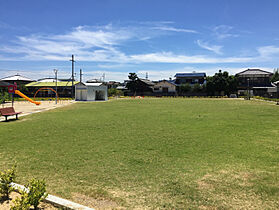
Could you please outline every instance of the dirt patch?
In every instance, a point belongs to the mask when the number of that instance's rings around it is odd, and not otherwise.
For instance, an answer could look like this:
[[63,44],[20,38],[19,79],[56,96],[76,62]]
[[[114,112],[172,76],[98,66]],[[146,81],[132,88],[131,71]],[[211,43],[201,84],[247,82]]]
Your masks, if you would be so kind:
[[[266,209],[278,207],[278,201],[274,200],[275,199],[266,200],[252,188],[257,176],[256,172],[250,171],[236,171],[228,169],[229,170],[222,170],[212,173],[204,175],[202,178],[196,181],[199,191],[202,197],[203,202],[201,202],[199,208],[202,209],[212,209],[212,206],[220,208],[245,209]],[[209,203],[209,206],[205,205]]]
[[[3,202],[2,200],[0,203],[0,210],[8,210],[14,205],[13,200],[17,198],[18,197],[20,197],[20,194],[16,192],[12,192],[10,195],[10,200],[7,200]],[[59,208],[56,208],[50,204],[42,202],[41,204],[40,202],[39,209],[46,210],[54,210]]]
[[73,200],[78,203],[80,203],[89,207],[96,209],[124,209],[124,208],[120,206],[115,202],[113,201],[100,198],[97,199],[89,196],[76,193],[74,194],[73,195]]

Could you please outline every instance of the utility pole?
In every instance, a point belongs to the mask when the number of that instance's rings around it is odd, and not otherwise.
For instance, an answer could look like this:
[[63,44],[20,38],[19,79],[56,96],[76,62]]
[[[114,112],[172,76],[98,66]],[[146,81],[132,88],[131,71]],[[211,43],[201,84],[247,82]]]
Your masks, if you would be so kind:
[[56,69],[54,69],[55,76],[56,84],[56,98],[55,101],[57,105],[57,76],[58,70]]
[[82,82],[82,77],[83,73],[82,75],[82,69],[80,69],[80,82]]
[[248,94],[247,97],[248,95],[248,100],[250,100],[250,79],[249,78],[247,79],[248,83]]
[[74,55],[72,55],[72,59],[70,60],[72,63],[72,86],[71,97],[74,98],[74,64],[75,60],[74,59]]

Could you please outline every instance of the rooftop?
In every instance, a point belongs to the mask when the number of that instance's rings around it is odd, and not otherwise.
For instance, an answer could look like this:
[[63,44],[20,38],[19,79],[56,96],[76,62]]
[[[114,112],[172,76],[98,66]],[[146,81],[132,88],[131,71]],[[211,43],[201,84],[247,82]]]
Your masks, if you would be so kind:
[[152,86],[156,84],[151,81],[147,79],[143,79],[139,78],[139,80],[147,84],[148,85]]
[[259,69],[248,69],[246,70],[245,70],[236,74],[238,76],[247,76],[258,75],[262,75],[269,76],[273,74],[273,73]]
[[180,77],[206,77],[206,73],[198,73],[194,72],[192,73],[176,73],[174,77],[177,77],[175,78]]
[[29,78],[22,76],[18,74],[16,75],[10,76],[0,79],[3,81],[30,81],[28,82],[36,81]]
[[[30,83],[29,83],[25,86],[28,87],[54,87],[56,86],[56,82],[32,82]],[[72,86],[72,82],[57,82],[57,86],[60,87],[68,87]],[[74,85],[78,83],[80,82],[74,82]]]

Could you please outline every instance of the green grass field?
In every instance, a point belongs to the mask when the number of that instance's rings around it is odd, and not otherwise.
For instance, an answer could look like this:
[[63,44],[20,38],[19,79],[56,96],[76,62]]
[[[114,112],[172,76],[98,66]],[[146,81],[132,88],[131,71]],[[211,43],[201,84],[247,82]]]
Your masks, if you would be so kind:
[[0,169],[9,168],[16,160],[18,167],[18,183],[24,183],[32,177],[46,179],[49,193],[68,198],[86,205],[104,205],[99,208],[164,208],[169,209],[202,208],[279,208],[279,107],[268,102],[221,99],[146,99],[127,99],[96,103],[77,103],[73,105],[58,109],[20,118],[18,121],[0,122]]

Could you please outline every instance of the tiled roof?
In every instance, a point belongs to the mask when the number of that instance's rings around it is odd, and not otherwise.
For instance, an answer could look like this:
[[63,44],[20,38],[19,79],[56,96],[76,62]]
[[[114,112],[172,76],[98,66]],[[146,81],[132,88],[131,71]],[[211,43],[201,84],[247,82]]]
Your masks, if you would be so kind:
[[139,80],[145,83],[150,86],[152,86],[156,84],[151,81],[146,79],[143,79],[139,78]]
[[250,75],[270,75],[273,73],[259,69],[248,69],[246,70],[245,70],[236,74],[238,76],[245,75],[249,76]]
[[176,73],[175,75],[176,79],[178,77],[206,77],[206,73]]

